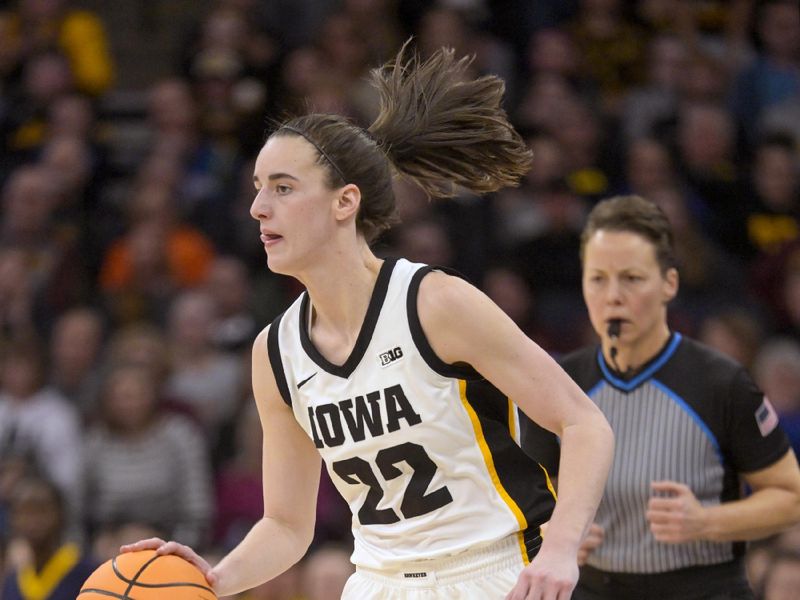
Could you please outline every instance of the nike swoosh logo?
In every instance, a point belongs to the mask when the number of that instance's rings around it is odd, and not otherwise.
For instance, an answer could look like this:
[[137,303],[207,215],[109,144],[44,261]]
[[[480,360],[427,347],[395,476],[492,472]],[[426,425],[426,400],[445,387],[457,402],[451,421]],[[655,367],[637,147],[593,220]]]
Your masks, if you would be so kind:
[[312,375],[301,381],[297,384],[297,389],[299,389],[315,376],[318,372],[316,372],[312,374]]

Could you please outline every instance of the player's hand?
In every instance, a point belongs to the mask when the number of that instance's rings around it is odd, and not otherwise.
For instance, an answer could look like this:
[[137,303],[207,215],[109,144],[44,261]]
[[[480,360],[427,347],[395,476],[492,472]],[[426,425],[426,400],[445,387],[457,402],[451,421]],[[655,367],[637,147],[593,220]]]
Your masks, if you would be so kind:
[[688,486],[674,481],[655,481],[650,484],[654,494],[649,500],[646,515],[652,533],[658,542],[675,544],[704,539],[706,509],[701,504]]
[[157,554],[163,555],[172,554],[176,555],[186,560],[194,565],[202,572],[210,586],[214,588],[218,582],[219,578],[207,561],[197,554],[189,547],[173,541],[167,542],[159,538],[156,537],[138,541],[134,543],[121,546],[120,553],[148,550],[155,550]]
[[507,596],[505,600],[569,600],[578,580],[579,574],[578,566],[574,556],[566,557],[540,551],[533,561],[522,571],[515,586]]
[[604,539],[604,528],[596,523],[592,523],[589,528],[584,538],[578,551],[578,565],[582,566],[585,564],[588,557],[595,549],[601,545]]

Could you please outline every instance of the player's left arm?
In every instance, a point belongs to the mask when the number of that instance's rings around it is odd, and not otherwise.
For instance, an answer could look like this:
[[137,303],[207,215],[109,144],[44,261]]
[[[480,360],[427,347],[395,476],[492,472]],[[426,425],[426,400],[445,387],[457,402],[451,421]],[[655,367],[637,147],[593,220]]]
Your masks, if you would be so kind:
[[672,481],[653,482],[653,490],[659,494],[651,498],[648,504],[647,516],[651,530],[658,541],[669,543],[682,543],[697,540],[730,541],[743,541],[763,538],[782,531],[800,521],[800,471],[794,452],[790,450],[773,464],[757,471],[741,474],[744,480],[752,490],[751,494],[743,499],[706,507],[701,504],[687,485]]
[[578,579],[577,554],[581,541],[593,518],[603,491],[613,452],[613,434],[603,414],[550,356],[528,337],[486,295],[462,280],[434,271],[422,280],[418,300],[418,312],[423,329],[435,353],[446,363],[468,363],[511,399],[532,419],[561,438],[561,452],[559,476],[559,499],[541,549],[530,569],[526,569],[509,598],[523,598],[535,587],[544,599],[567,598]]

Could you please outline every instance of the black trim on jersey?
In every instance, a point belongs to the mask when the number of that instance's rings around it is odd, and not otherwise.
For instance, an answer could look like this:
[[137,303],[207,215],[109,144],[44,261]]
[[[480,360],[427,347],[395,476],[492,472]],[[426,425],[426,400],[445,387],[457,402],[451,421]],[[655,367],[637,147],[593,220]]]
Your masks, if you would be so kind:
[[496,474],[503,488],[525,517],[528,525],[524,535],[529,556],[534,549],[533,539],[539,534],[538,526],[549,520],[556,501],[547,484],[547,476],[544,468],[522,450],[516,443],[509,430],[509,405],[508,398],[487,380],[467,381],[465,395],[467,401],[474,411],[480,424],[485,442],[492,457]]
[[386,259],[381,266],[362,326],[350,355],[342,365],[336,365],[327,360],[316,348],[310,338],[307,326],[308,321],[309,299],[308,292],[304,292],[299,312],[299,328],[301,344],[308,356],[319,366],[330,374],[344,378],[348,378],[361,361],[370,342],[387,293],[392,273],[397,259]]
[[419,269],[413,276],[408,288],[407,303],[407,309],[408,321],[412,338],[420,354],[431,369],[442,376],[456,378],[473,380],[482,378],[474,368],[466,364],[449,364],[443,361],[435,352],[430,345],[421,325],[418,313],[418,293],[422,279],[431,272],[438,271],[464,279],[463,275],[454,270],[444,267],[425,266]]
[[535,558],[539,551],[542,543],[541,531],[541,527],[537,525],[530,525],[523,533],[523,541],[528,563],[531,562]]
[[286,379],[279,346],[279,326],[284,313],[281,313],[271,324],[267,336],[268,356],[278,389],[284,401],[288,406],[292,407],[292,402],[290,393]]

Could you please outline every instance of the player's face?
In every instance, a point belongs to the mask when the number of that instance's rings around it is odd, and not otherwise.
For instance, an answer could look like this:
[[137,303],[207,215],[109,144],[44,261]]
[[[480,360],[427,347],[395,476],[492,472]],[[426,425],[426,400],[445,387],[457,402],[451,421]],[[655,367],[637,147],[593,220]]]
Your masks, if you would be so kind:
[[325,241],[330,239],[335,230],[335,219],[332,213],[334,193],[326,184],[326,171],[317,162],[316,149],[300,136],[277,136],[269,139],[257,158],[254,171],[254,183],[257,193],[250,210],[251,216],[259,222],[262,242],[268,257],[268,267],[274,272],[290,275],[300,272],[325,250]]
[[677,272],[671,268],[664,275],[657,261],[654,245],[643,237],[633,232],[598,230],[587,242],[584,253],[583,292],[592,325],[601,338],[606,339],[609,321],[619,319],[622,324],[619,340],[620,345],[636,345],[650,341],[666,332],[666,305],[674,296],[677,291]]

